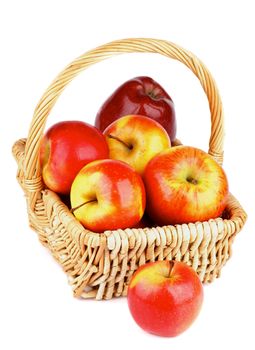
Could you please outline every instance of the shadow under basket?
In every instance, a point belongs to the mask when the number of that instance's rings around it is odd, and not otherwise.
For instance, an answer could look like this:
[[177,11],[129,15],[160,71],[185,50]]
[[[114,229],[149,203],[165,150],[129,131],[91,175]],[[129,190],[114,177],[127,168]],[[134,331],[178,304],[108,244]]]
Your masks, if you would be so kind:
[[202,282],[210,282],[220,275],[221,269],[231,255],[232,242],[246,221],[246,214],[237,200],[230,194],[228,198],[227,206],[222,217],[203,222],[189,223],[179,225],[138,229],[131,229],[108,231],[101,233],[96,233],[85,229],[70,212],[68,208],[55,193],[45,188],[42,180],[39,162],[39,149],[47,118],[57,99],[65,87],[77,74],[91,65],[117,54],[137,52],[158,53],[184,63],[197,76],[208,99],[211,116],[211,133],[208,153],[221,165],[223,160],[223,116],[221,100],[215,83],[209,71],[199,59],[188,51],[170,42],[156,39],[125,39],[106,44],[86,53],[75,60],[61,72],[48,88],[36,107],[27,139],[22,139],[16,142],[13,147],[13,152],[18,164],[17,178],[24,191],[26,199],[30,226],[37,232],[40,242],[48,248],[67,274],[75,296],[84,298],[109,299],[127,294],[127,289],[131,278],[136,269],[147,262],[159,260],[173,260],[183,261],[194,268]]

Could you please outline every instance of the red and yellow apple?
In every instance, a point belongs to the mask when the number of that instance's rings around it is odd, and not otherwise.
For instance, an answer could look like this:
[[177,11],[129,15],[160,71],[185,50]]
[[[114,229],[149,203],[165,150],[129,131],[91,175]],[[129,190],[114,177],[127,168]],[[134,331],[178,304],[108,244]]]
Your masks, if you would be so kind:
[[75,178],[71,188],[71,201],[72,211],[78,220],[87,228],[92,231],[98,232],[102,232],[106,230],[123,229],[128,227],[132,227],[138,223],[144,214],[146,198],[143,182],[139,174],[135,172],[132,168],[123,162],[109,159],[91,162],[81,169]]
[[81,168],[88,163],[94,160],[108,158],[109,152],[105,138],[101,132],[95,127],[80,121],[63,121],[52,126],[43,137],[40,149],[40,160],[43,180],[47,187],[52,190],[61,194],[69,194],[72,183],[75,177]]
[[145,264],[138,269],[132,277],[128,289],[128,304],[131,314],[138,325],[147,332],[160,336],[169,337],[173,337],[178,335],[186,330],[191,325],[198,315],[202,305],[203,299],[203,288],[198,276],[194,270],[184,263],[175,261],[158,261]]
[[160,225],[190,223],[198,221],[204,221],[219,217],[225,208],[228,195],[228,183],[227,178],[223,169],[211,156],[199,149],[186,146],[177,146],[160,153],[149,162],[145,170],[144,177],[147,199],[147,206],[146,210],[151,218]]
[[133,114],[140,115],[144,115],[156,121],[164,127],[172,141],[174,141],[176,136],[176,124],[174,104],[171,98],[168,94],[156,81],[149,77],[141,76],[127,81],[123,84],[104,102],[97,115],[95,125],[102,131],[104,131],[108,125],[123,116]]
[[109,148],[109,154],[110,158],[124,161],[135,169],[138,173],[142,175],[147,164],[155,155],[171,146],[171,142],[167,133],[163,127],[160,124],[153,120],[144,116],[138,115],[128,115],[117,120],[107,127],[104,132]]

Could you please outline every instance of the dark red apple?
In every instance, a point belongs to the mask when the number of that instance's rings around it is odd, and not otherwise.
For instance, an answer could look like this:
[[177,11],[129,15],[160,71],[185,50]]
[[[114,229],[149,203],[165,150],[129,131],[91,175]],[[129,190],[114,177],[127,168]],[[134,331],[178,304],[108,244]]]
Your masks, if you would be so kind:
[[165,90],[155,81],[149,77],[144,76],[140,77],[137,77],[126,82],[119,87],[104,103],[97,114],[95,122],[96,127],[103,131],[104,131],[109,124],[123,116],[133,114],[143,115],[149,117],[162,125],[170,136],[171,141],[174,141],[176,137],[176,124],[174,104],[171,98]]

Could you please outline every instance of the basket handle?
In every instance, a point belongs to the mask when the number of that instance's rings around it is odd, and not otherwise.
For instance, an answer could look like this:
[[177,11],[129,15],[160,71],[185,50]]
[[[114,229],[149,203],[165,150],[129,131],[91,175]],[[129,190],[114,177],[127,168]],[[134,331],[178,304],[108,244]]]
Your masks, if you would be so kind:
[[222,103],[214,80],[210,73],[203,63],[194,55],[190,52],[170,42],[163,40],[144,38],[134,38],[130,39],[117,40],[101,46],[82,55],[76,59],[61,72],[47,89],[35,109],[29,131],[25,149],[24,169],[25,185],[29,186],[28,191],[30,195],[30,205],[35,206],[36,199],[42,188],[39,160],[39,153],[40,143],[48,115],[55,104],[58,98],[66,86],[76,75],[90,66],[114,55],[125,53],[139,53],[143,52],[150,53],[158,53],[173,59],[176,59],[185,64],[198,78],[207,96],[211,115],[211,133],[209,143],[209,149],[208,153],[213,156],[218,163],[222,164],[223,160],[223,138],[224,132]]

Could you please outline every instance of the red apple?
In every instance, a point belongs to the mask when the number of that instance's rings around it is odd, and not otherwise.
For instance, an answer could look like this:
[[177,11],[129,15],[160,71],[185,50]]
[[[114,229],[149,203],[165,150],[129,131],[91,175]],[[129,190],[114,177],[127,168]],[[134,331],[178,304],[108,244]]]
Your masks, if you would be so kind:
[[150,217],[160,225],[190,223],[188,222],[204,221],[219,217],[225,208],[228,194],[228,182],[224,171],[220,165],[209,155],[201,150],[192,147],[182,146],[177,146],[160,153],[149,162],[145,170],[144,177],[148,205],[146,209]]
[[132,168],[123,162],[115,160],[101,160],[92,162],[81,169],[74,181],[71,188],[71,199],[72,211],[78,220],[87,228],[96,232],[102,232],[106,230],[123,229],[128,227],[132,227],[138,223],[144,214],[145,204],[145,191],[142,179],[139,174],[135,172]]
[[184,331],[191,325],[198,315],[202,305],[203,299],[203,288],[198,276],[194,270],[184,263],[175,261],[158,261],[145,264],[138,269],[133,275],[128,288],[128,304],[131,314],[138,325],[147,332],[160,336],[169,337],[173,337],[178,335]]
[[155,81],[149,77],[137,77],[126,82],[119,87],[103,104],[96,117],[95,125],[102,131],[115,120],[123,116],[133,114],[144,115],[156,121],[163,126],[169,135],[171,141],[174,141],[176,136],[176,125],[174,104],[171,98],[163,88]]
[[83,166],[94,160],[108,158],[109,152],[105,138],[101,132],[95,127],[80,121],[63,121],[54,125],[47,131],[42,140],[40,151],[40,160],[43,180],[47,187],[52,190],[61,194],[69,194],[72,183],[76,175]]
[[168,134],[160,124],[153,120],[144,116],[136,115],[128,115],[117,120],[107,127],[104,132],[109,148],[109,154],[110,158],[124,161],[133,167],[138,173],[142,175],[147,164],[154,156],[163,150],[169,148],[171,144]]

